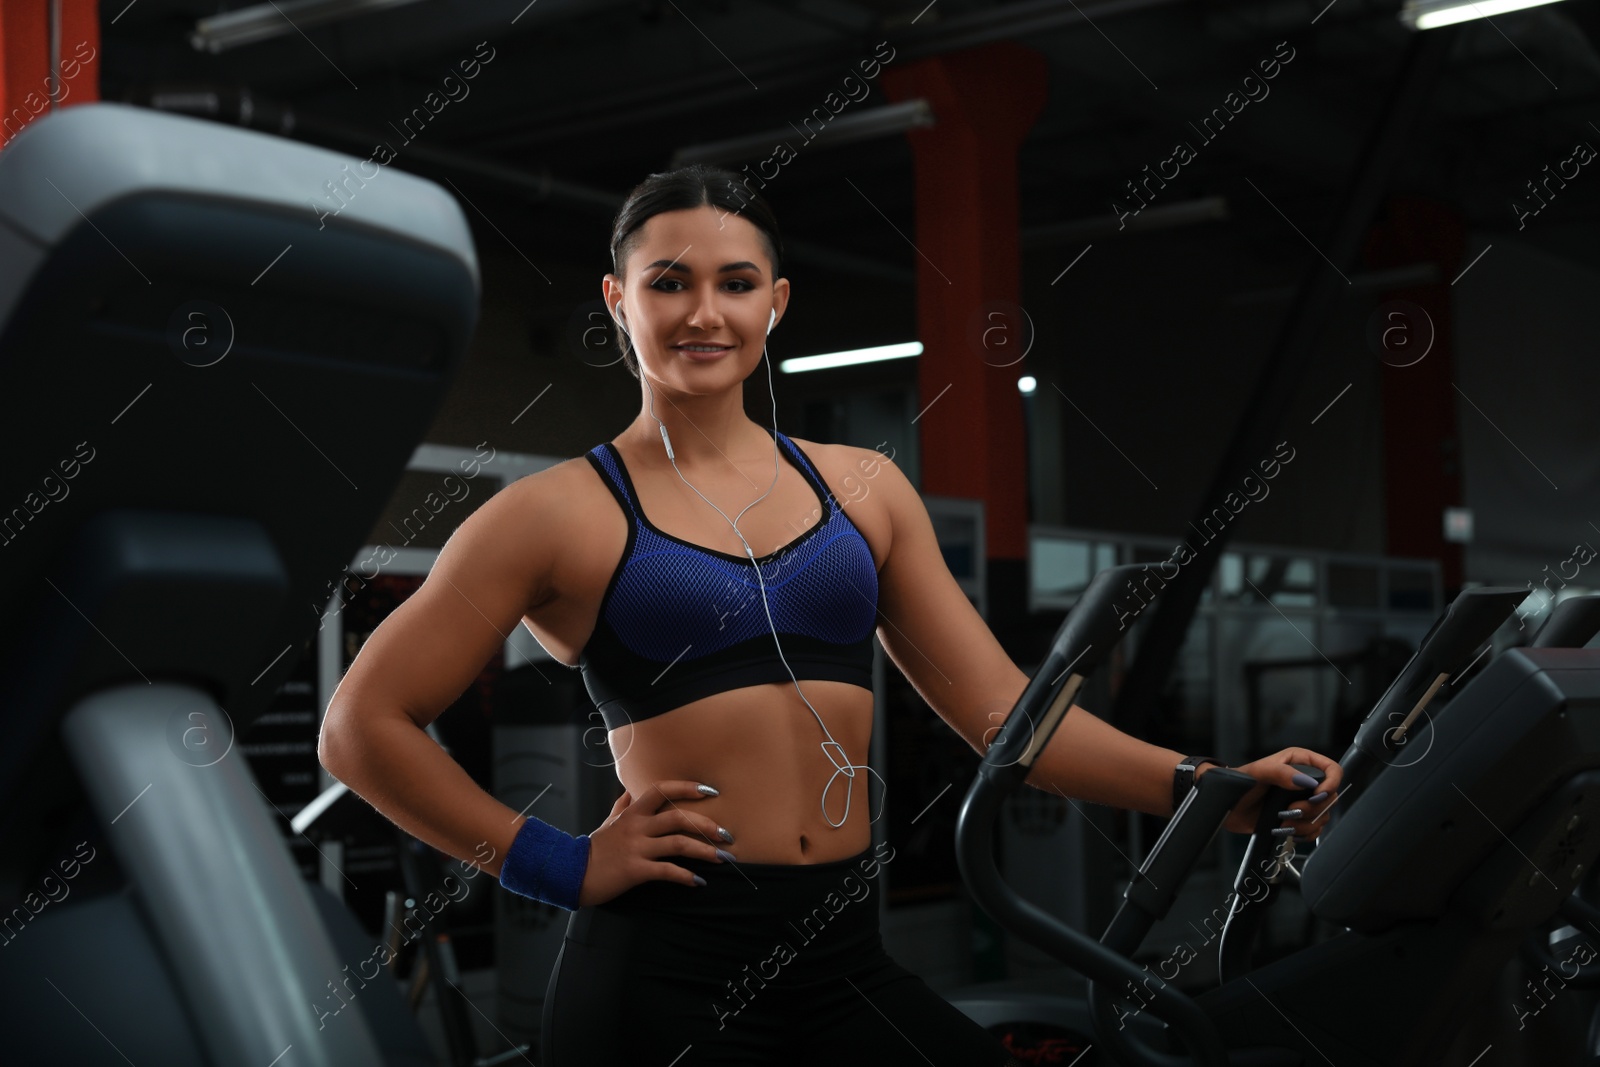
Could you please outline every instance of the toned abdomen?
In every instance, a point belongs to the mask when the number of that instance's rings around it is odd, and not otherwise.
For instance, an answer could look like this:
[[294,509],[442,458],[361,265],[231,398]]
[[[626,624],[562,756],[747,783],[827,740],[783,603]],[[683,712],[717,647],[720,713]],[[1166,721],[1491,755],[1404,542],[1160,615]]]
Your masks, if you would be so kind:
[[[736,837],[733,846],[715,843],[748,862],[805,864],[844,859],[863,851],[871,844],[870,818],[883,801],[883,782],[860,765],[867,763],[872,723],[872,693],[858,686],[834,681],[800,679],[800,687],[845,753],[829,745],[838,763],[856,764],[853,782],[840,772],[821,747],[827,736],[791,681],[753,686],[717,694],[608,733],[618,775],[631,796],[638,796],[659,780],[685,780],[713,785],[721,795],[688,802],[689,809],[717,821]],[[822,802],[827,787],[827,818]]]

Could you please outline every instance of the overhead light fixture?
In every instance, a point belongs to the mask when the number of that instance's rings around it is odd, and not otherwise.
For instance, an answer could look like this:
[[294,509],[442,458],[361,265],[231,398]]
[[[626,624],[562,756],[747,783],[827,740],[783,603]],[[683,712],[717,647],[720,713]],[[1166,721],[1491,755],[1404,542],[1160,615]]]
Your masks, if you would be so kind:
[[790,373],[818,370],[871,362],[918,356],[924,351],[921,341],[896,344],[786,359],[780,362],[779,370]]
[[1484,18],[1550,3],[1558,0],[1406,0],[1399,13],[1400,20],[1416,30],[1430,29],[1479,18]]
[[806,147],[815,137],[823,147],[837,147],[854,142],[899,134],[914,129],[934,126],[933,110],[925,99],[918,99],[867,109],[835,118],[825,109],[820,109],[828,117],[826,125],[813,130],[809,122],[810,117],[803,118],[801,126],[788,125],[740,137],[681,148],[672,156],[671,167],[678,167],[693,163],[725,163],[766,159],[773,156],[779,143],[789,143],[791,151]]
[[310,27],[415,2],[419,0],[282,0],[257,5],[199,19],[190,35],[190,42],[196,50],[218,53],[236,47],[300,32]]

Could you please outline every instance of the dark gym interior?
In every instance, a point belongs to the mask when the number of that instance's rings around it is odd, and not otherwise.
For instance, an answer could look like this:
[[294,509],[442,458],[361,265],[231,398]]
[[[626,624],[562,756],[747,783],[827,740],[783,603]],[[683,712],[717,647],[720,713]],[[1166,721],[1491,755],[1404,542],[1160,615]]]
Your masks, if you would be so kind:
[[[514,893],[405,831],[331,774],[317,752],[330,701],[367,639],[426,579],[450,538],[488,499],[618,436],[641,411],[602,289],[617,211],[646,176],[700,162],[728,169],[768,201],[782,224],[789,303],[766,356],[743,393],[749,419],[795,438],[891,455],[927,510],[948,573],[1031,688],[994,700],[995,747],[976,753],[876,644],[869,759],[885,790],[871,841],[895,849],[871,895],[888,953],[1028,1064],[1442,1064],[1477,1067],[1600,1063],[1600,891],[1593,883],[1600,760],[1600,360],[1600,178],[1600,9],[1590,0],[795,0],[0,0],[0,395],[8,409],[0,508],[0,1026],[18,1064],[536,1064],[569,910]],[[485,793],[574,835],[598,828],[623,791],[590,691],[522,625],[426,731]],[[1023,717],[1042,748],[1065,695],[1135,739],[1220,760],[1175,818],[1021,785]],[[1227,772],[1295,745],[1340,761],[1346,788],[1315,843],[1220,829],[1248,781]]]

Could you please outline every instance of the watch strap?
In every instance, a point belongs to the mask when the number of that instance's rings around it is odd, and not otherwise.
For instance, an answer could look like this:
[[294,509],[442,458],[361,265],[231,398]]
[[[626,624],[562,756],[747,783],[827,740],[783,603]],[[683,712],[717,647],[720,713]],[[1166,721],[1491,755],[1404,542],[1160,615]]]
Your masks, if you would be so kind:
[[1198,769],[1203,765],[1208,763],[1224,767],[1228,766],[1218,758],[1204,755],[1185,756],[1176,766],[1174,772],[1172,801],[1174,814],[1194,785]]

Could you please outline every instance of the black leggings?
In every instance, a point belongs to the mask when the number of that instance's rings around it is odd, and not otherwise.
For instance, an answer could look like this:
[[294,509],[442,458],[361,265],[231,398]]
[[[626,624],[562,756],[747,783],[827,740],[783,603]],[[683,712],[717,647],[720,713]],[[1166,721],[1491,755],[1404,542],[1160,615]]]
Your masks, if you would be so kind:
[[879,928],[880,864],[893,859],[884,844],[844,860],[815,864],[719,863],[677,856],[669,860],[705,877],[705,887],[655,880],[640,884],[604,904],[574,911],[548,987],[542,1025],[540,1067],[609,1067],[614,1064],[684,1067],[713,1064],[927,1064],[937,1067],[1008,1067],[1015,1062],[998,1040],[885,954]]

